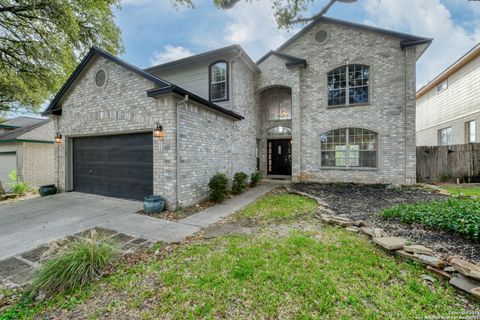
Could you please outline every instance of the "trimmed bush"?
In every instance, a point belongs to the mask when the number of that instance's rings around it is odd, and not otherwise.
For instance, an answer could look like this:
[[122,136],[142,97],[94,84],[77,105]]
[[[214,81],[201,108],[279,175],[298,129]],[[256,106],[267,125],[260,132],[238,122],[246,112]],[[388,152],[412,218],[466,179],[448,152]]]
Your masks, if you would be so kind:
[[216,202],[222,202],[224,199],[226,195],[228,186],[228,179],[226,175],[222,173],[217,173],[211,178],[209,183],[210,193],[210,199]]
[[242,172],[238,172],[234,174],[232,186],[232,192],[236,194],[238,194],[242,192],[247,186],[247,178],[248,178],[247,174],[246,174]]
[[37,272],[34,276],[31,290],[31,294],[35,295],[41,292],[48,296],[74,289],[81,289],[93,280],[99,277],[111,263],[117,254],[117,249],[111,244],[97,237],[96,233],[92,232],[90,238],[72,241],[55,257],[45,263]]
[[410,224],[415,223],[420,223],[431,228],[451,231],[469,237],[476,239],[480,239],[480,201],[473,200],[468,198],[449,198],[446,200],[434,201],[422,203],[408,204],[403,204],[383,210],[382,214],[384,218],[397,218],[402,222]]
[[262,181],[263,177],[262,173],[261,171],[257,171],[253,173],[252,172],[250,179],[250,187],[254,187],[256,186]]

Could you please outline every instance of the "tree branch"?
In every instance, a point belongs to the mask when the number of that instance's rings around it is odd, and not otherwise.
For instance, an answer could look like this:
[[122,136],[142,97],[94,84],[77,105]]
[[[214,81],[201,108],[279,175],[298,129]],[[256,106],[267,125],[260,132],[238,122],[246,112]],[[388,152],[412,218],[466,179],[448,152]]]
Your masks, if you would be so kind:
[[327,13],[328,11],[333,5],[338,0],[330,0],[322,9],[320,12],[310,17],[300,17],[296,19],[292,20],[289,21],[288,24],[293,24],[309,22],[317,19]]

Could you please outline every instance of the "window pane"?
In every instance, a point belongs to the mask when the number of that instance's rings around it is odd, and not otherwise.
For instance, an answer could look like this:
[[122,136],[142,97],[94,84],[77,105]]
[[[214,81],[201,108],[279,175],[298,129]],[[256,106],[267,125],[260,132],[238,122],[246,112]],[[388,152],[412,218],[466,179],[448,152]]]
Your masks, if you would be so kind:
[[328,106],[335,105],[344,105],[346,102],[346,66],[345,66],[334,69],[327,74],[328,98]]
[[468,142],[470,143],[474,143],[476,140],[476,121],[471,121],[469,122],[468,123]]
[[218,100],[222,100],[227,98],[227,63],[223,62],[218,62],[210,67],[210,80],[211,100],[213,101]]
[[352,167],[377,167],[378,134],[369,130],[358,128],[344,128],[330,131],[320,135],[321,149],[321,166]]
[[268,136],[283,135],[291,135],[291,129],[286,127],[278,126],[273,128],[272,128],[268,130],[267,134]]
[[291,94],[277,94],[271,96],[267,98],[267,112],[268,120],[280,120],[291,119]]
[[450,127],[448,128],[441,129],[439,134],[440,136],[440,145],[452,145],[453,143],[453,135],[452,128]]

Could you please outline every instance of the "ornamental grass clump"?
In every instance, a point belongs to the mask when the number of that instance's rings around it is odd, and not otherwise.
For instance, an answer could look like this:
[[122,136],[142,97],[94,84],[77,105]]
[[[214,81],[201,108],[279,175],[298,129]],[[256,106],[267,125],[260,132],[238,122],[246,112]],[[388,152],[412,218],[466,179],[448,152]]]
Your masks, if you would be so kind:
[[108,242],[104,239],[99,238],[95,232],[92,232],[89,238],[76,240],[67,244],[63,250],[56,256],[43,265],[34,276],[31,289],[32,296],[43,292],[47,296],[51,296],[56,294],[74,289],[82,289],[93,280],[98,278],[104,273],[106,269],[114,260],[118,253],[118,250],[114,244]]
[[415,223],[420,223],[431,228],[450,231],[479,240],[480,238],[480,202],[469,198],[461,197],[444,200],[425,202],[426,203],[403,204],[383,210],[382,214],[384,218],[396,218],[402,222],[410,224]]

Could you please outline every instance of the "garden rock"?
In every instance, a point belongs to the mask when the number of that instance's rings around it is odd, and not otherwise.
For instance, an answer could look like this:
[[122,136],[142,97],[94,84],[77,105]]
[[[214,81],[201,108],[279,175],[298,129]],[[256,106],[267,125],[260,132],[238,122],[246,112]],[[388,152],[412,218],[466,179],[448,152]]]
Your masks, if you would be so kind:
[[404,246],[404,251],[411,253],[423,254],[425,255],[432,256],[434,255],[433,250],[422,245],[411,245],[407,246]]
[[449,282],[452,286],[453,286],[472,295],[473,296],[478,299],[479,297],[477,294],[480,286],[480,282],[471,279],[460,274],[457,274],[454,278],[453,276]]
[[345,227],[353,226],[354,222],[354,221],[348,218],[343,217],[339,216],[334,216],[322,214],[321,217],[321,219],[325,222],[329,224],[333,224]]
[[358,221],[354,221],[354,226],[359,227],[367,227],[367,223],[363,220],[356,220]]
[[360,229],[358,227],[354,226],[349,226],[351,227],[347,227],[346,230],[351,232],[358,233]]
[[376,237],[378,238],[373,238],[373,242],[388,250],[395,250],[402,249],[406,242],[405,239],[397,237],[379,237],[381,238]]
[[373,238],[389,237],[388,236],[388,235],[383,229],[379,228],[365,227],[360,227],[361,231]]
[[476,299],[480,300],[480,287],[476,287],[478,288],[474,288],[470,290],[470,292]]
[[435,256],[431,256],[420,254],[412,254],[407,252],[403,250],[398,250],[396,253],[400,256],[407,259],[411,259],[417,262],[421,263],[425,265],[430,266],[437,268],[442,269],[445,267],[445,262],[439,258]]
[[427,266],[427,269],[439,276],[447,280],[449,280],[453,277],[449,273],[444,271],[444,270],[436,268],[431,266]]
[[455,268],[455,270],[464,275],[468,277],[480,280],[480,267],[474,264],[459,258],[454,258],[449,261],[451,265]]

